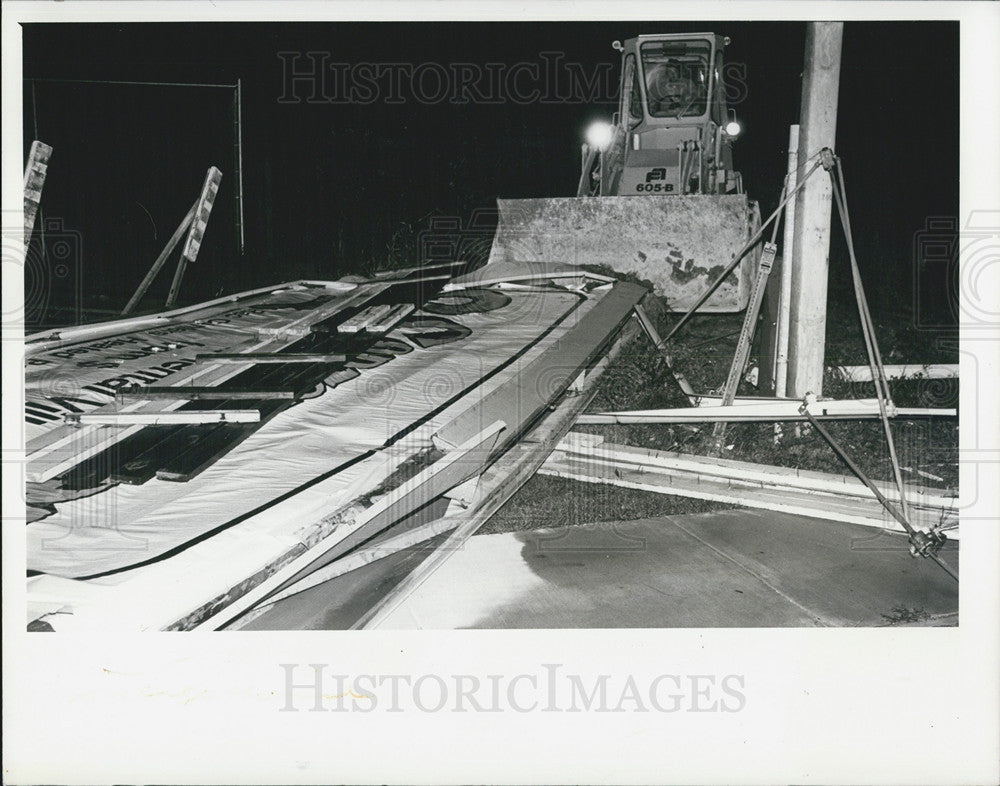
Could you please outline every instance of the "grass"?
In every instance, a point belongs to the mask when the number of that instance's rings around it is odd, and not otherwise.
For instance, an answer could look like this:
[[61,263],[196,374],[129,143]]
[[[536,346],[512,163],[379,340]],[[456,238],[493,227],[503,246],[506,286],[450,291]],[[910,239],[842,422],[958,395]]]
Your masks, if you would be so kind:
[[486,534],[527,530],[543,527],[557,527],[576,524],[588,524],[607,521],[636,520],[655,516],[682,513],[699,513],[731,507],[723,504],[618,487],[606,484],[585,483],[544,475],[536,475],[479,530],[478,534]]
[[931,619],[931,615],[922,608],[916,608],[912,609],[902,606],[897,606],[892,609],[891,614],[881,614],[888,625],[909,624],[924,622]]

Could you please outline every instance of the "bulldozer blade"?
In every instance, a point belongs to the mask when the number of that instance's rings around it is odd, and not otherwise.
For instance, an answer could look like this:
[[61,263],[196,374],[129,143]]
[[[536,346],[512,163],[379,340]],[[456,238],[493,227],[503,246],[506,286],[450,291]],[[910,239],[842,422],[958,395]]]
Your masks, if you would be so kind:
[[[488,262],[559,263],[580,266],[602,266],[638,277],[666,299],[669,310],[686,312],[725,269],[761,225],[758,207],[744,195],[692,195],[688,196],[648,196],[557,198],[498,200],[499,222]],[[746,307],[760,255],[759,245],[751,251],[701,308],[704,313],[728,313],[740,311]]]

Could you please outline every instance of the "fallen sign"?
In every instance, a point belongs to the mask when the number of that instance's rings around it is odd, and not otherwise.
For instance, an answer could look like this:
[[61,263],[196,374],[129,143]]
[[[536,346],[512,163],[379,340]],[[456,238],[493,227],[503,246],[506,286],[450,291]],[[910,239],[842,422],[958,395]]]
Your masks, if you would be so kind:
[[[567,404],[574,418],[587,402],[608,352],[647,290],[629,283],[608,285],[599,278],[569,288],[556,281],[528,291],[475,284],[440,295],[450,276],[432,276],[426,270],[346,285],[297,283],[205,307],[115,325],[87,328],[29,342],[25,418],[38,450],[29,452],[29,471],[45,480],[28,482],[28,619],[34,628],[64,631],[189,629],[226,626],[274,591],[286,591],[315,570],[370,547],[372,539],[389,536],[430,496],[464,500],[474,508],[478,475],[491,476],[509,454],[527,457],[500,480],[504,498],[515,492],[573,422],[568,415],[544,442],[523,438]],[[165,409],[161,400],[118,406],[115,393],[125,385],[148,382],[185,396],[185,386],[225,387],[236,395],[223,411],[232,416],[254,406],[260,421],[235,427],[218,422],[166,425],[156,418],[215,417],[213,405]],[[385,335],[341,334],[336,326],[366,307],[420,303]],[[217,364],[199,354],[247,351],[345,356],[344,363]],[[88,400],[55,400],[44,381],[59,367],[73,374]],[[94,409],[74,414],[112,418],[115,425],[85,426],[66,435],[63,414],[70,407]],[[291,389],[314,377],[320,382],[309,396],[288,401],[265,399],[269,389]],[[279,338],[289,326],[308,330],[309,336]],[[509,406],[528,385],[535,395]],[[428,482],[410,491],[407,480],[419,476]],[[124,415],[135,415],[144,422],[122,427]],[[242,398],[245,391],[262,393],[260,402]],[[490,428],[500,419],[509,426],[500,433]]]
[[[67,328],[54,335],[27,336],[26,407],[36,414],[26,421],[27,480],[44,483],[60,475],[84,459],[114,447],[118,443],[136,435],[138,427],[63,426],[55,429],[38,422],[40,412],[65,409],[47,396],[44,382],[53,367],[61,366],[74,354],[99,355],[100,363],[84,368],[77,365],[66,371],[90,400],[92,392],[101,397],[131,390],[139,379],[144,385],[161,376],[173,386],[233,386],[228,381],[253,370],[256,362],[226,363],[199,359],[191,348],[213,347],[222,353],[230,350],[282,352],[310,336],[315,326],[348,310],[361,307],[373,298],[390,296],[393,285],[411,287],[410,278],[389,281],[384,279],[369,283],[297,281],[236,294],[152,316]],[[164,411],[181,408],[186,400],[179,396],[169,401],[135,400],[118,410],[109,401],[94,411]],[[449,272],[433,280],[443,283],[456,268],[449,265],[424,268],[422,281],[427,281],[427,273]],[[114,390],[106,386],[107,367],[118,369]],[[147,348],[140,352],[123,352],[130,344]],[[428,286],[428,296],[436,290]]]
[[[778,511],[899,531],[904,530],[884,509],[862,482],[852,476],[840,475],[645,449],[603,442],[602,436],[571,433],[559,444],[539,473],[585,482],[598,483]],[[945,529],[957,525],[957,493],[907,485],[906,490],[916,524]],[[898,493],[893,484],[877,483],[878,487],[891,501],[898,501]],[[958,537],[949,531],[949,539]]]
[[[406,553],[425,552],[422,561],[369,609],[338,613],[339,627],[357,629],[378,627],[387,616],[439,568],[535,473],[598,391],[595,382],[629,342],[638,336],[638,325],[631,323],[625,325],[618,337],[603,356],[587,371],[581,389],[565,396],[539,419],[534,426],[479,477],[467,500],[455,488],[453,501],[441,518],[398,532],[387,532],[384,539],[376,540],[337,559],[270,597],[258,607],[232,624],[231,628],[283,629],[288,618],[302,619],[303,607],[308,608],[308,599],[302,600],[301,594],[350,573],[360,577],[364,569],[386,558]],[[432,549],[422,545],[444,536],[444,542]],[[330,625],[330,618],[324,612],[324,626]]]
[[171,628],[220,629],[272,595],[293,586],[329,565],[336,559],[385,529],[411,512],[424,506],[450,489],[470,478],[481,474],[501,432],[507,428],[503,421],[497,421],[481,431],[380,498],[366,509],[349,519],[339,520],[328,536],[285,563],[263,580],[242,593],[233,592],[223,600],[230,601],[224,605],[217,601],[173,624]]

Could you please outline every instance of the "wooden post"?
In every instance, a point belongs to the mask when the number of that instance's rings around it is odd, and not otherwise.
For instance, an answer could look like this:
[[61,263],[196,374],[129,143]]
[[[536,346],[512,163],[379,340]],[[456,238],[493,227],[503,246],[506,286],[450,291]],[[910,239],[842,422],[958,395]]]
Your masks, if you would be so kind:
[[[789,349],[787,383],[787,395],[798,398],[809,392],[821,395],[823,378],[832,194],[831,182],[828,176],[819,174],[812,178],[799,194],[796,201],[791,290],[789,324]],[[843,22],[812,22],[807,25],[801,111],[800,160],[807,161],[825,147],[835,150],[835,140]]]
[[222,172],[213,166],[208,170],[197,206],[189,227],[188,233],[168,295],[165,306],[168,310],[173,308],[187,264],[196,260],[199,251],[222,176]]
[[122,311],[123,316],[129,314],[138,304],[186,231],[188,234],[166,302],[166,307],[171,308],[175,301],[187,262],[195,260],[202,240],[221,177],[221,172],[214,166],[208,169],[199,200],[194,203],[157,258],[135,292]]
[[37,212],[39,208],[41,197],[47,171],[47,167],[52,151],[51,146],[34,139],[30,149],[29,156],[24,175],[24,243],[26,247],[30,244],[31,237]]
[[197,202],[191,206],[185,217],[169,239],[133,295],[120,314],[124,316],[130,314],[141,300],[171,254],[183,235],[189,228],[197,210]]

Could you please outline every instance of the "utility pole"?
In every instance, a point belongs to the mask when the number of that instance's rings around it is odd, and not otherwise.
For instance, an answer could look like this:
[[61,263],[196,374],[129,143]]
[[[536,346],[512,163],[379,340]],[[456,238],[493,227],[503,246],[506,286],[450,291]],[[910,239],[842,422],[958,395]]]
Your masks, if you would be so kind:
[[[824,363],[832,193],[831,180],[826,172],[816,172],[796,198],[789,327],[789,346],[787,392],[789,396],[799,398],[810,392],[821,395]],[[843,27],[843,22],[813,22],[807,24],[800,124],[799,167],[810,165],[812,157],[825,147],[835,150],[835,139]]]

